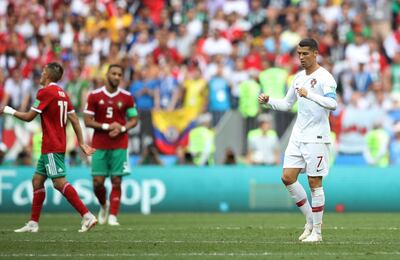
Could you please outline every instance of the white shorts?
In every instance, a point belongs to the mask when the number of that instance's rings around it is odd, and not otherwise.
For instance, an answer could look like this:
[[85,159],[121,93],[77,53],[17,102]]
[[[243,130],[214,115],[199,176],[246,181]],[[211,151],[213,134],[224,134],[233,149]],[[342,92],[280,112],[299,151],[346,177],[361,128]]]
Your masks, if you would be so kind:
[[306,174],[310,176],[324,176],[328,175],[329,169],[330,148],[330,144],[324,143],[306,143],[296,142],[290,141],[285,152],[283,168],[300,168],[305,170]]

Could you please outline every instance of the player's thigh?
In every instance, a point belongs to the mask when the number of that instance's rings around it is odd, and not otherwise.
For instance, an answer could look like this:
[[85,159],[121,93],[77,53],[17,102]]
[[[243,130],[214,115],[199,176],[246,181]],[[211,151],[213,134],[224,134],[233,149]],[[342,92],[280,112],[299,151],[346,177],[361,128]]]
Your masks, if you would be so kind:
[[43,154],[41,154],[37,163],[36,169],[35,173],[39,175],[47,177],[46,169],[45,165],[44,158]]
[[328,175],[329,171],[329,151],[330,149],[329,144],[321,143],[303,143],[301,147],[302,152],[306,162],[306,171],[307,175],[312,176],[324,176]]
[[127,149],[114,149],[116,150],[111,150],[110,162],[110,175],[113,176],[122,176],[130,174],[130,166],[129,168]]
[[300,143],[296,142],[289,142],[285,152],[284,157],[283,167],[284,169],[288,168],[292,168],[296,169],[298,168],[303,169],[306,165],[306,163],[301,152],[300,147]]
[[56,178],[65,177],[66,175],[65,161],[65,157],[63,153],[49,153],[47,154],[42,154],[39,159],[36,170],[36,174],[37,173],[41,175],[46,176],[52,179]]
[[109,162],[110,158],[110,151],[113,151],[111,150],[107,150],[99,149],[95,151],[95,152],[92,156],[92,163],[91,172],[92,176],[108,176],[110,172]]

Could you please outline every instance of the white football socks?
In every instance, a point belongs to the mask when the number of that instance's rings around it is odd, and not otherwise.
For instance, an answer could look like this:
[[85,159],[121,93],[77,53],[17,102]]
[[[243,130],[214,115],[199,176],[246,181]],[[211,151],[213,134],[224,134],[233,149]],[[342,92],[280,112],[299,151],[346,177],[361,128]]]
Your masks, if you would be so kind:
[[307,195],[302,185],[297,181],[296,182],[290,185],[285,186],[289,192],[291,196],[294,200],[296,204],[306,218],[307,225],[312,226],[313,222],[313,215],[312,210],[310,204],[307,199]]
[[314,226],[312,230],[318,234],[321,234],[321,227],[323,215],[324,206],[325,202],[325,197],[323,187],[319,187],[317,188],[311,189],[312,202],[312,206],[313,224]]

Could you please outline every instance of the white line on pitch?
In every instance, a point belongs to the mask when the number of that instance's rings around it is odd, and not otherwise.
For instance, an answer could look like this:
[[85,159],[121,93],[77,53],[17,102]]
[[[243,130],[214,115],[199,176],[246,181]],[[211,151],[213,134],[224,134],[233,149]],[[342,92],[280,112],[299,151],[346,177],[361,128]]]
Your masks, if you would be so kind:
[[[302,230],[304,227],[294,227],[276,226],[272,227],[264,226],[266,227],[260,226],[244,226],[240,227],[224,227],[194,228],[190,227],[186,228],[174,228],[176,227],[170,228],[163,227],[157,228],[133,228],[135,227],[127,228],[113,228],[113,231],[145,231],[164,230],[175,231],[196,230],[201,230],[205,231],[210,230],[239,230],[246,229],[246,230],[250,228],[254,230],[276,230],[274,229],[281,230]],[[396,231],[400,230],[400,227],[354,227],[332,226],[326,226],[322,228],[325,230],[349,230],[347,231],[356,230],[375,230],[390,231]],[[52,228],[47,228],[47,231],[60,231],[60,229]],[[70,231],[75,231],[75,229],[70,229],[64,228],[61,230],[65,232]],[[10,229],[0,229],[0,232],[8,232],[13,231]]]
[[239,253],[223,252],[209,252],[187,253],[121,253],[117,253],[113,254],[107,253],[92,253],[84,254],[80,253],[72,254],[43,254],[21,253],[7,254],[1,253],[0,257],[112,257],[147,256],[159,257],[172,256],[355,256],[388,255],[400,255],[399,251],[388,252],[382,251],[375,252],[362,253],[348,252],[327,252],[315,253],[311,252],[307,253],[295,252],[263,252],[255,253],[249,252]]
[[[172,244],[183,244],[187,243],[206,244],[288,244],[286,245],[302,244],[301,242],[295,241],[254,241],[232,240],[221,241],[217,240],[204,240],[200,241],[196,240],[170,240],[172,241],[164,240],[106,240],[92,240],[88,241],[74,240],[69,240],[39,239],[38,240],[32,239],[23,239],[21,240],[11,240],[14,242],[42,243],[70,243],[72,244],[77,243],[82,244],[115,243],[122,243],[145,244],[149,243]],[[325,241],[320,244],[335,245],[383,245],[381,244],[390,245],[400,245],[400,242],[374,241],[367,242],[353,241],[351,243],[347,241],[339,242],[329,241]],[[0,240],[4,242],[9,240]]]

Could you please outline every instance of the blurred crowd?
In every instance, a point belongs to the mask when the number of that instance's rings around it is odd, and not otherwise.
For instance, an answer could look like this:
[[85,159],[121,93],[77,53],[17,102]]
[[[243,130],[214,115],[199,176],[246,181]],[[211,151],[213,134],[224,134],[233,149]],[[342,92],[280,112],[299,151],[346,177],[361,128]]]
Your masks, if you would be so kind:
[[[170,111],[184,107],[195,108],[199,114],[210,112],[214,128],[226,111],[237,110],[249,123],[246,131],[247,147],[242,162],[271,165],[280,163],[278,143],[292,117],[285,114],[266,111],[257,104],[257,96],[262,91],[274,98],[280,98],[284,96],[293,76],[300,68],[296,50],[297,43],[304,37],[314,37],[320,44],[319,63],[333,73],[337,81],[339,107],[331,116],[332,135],[335,141],[335,150],[338,155],[361,155],[368,164],[382,166],[400,163],[400,60],[400,1],[378,0],[150,0],[52,0],[2,0],[0,4],[0,97],[1,105],[8,104],[19,110],[28,110],[38,90],[41,70],[46,63],[57,60],[62,63],[65,72],[61,85],[66,89],[78,114],[83,112],[88,92],[104,85],[104,74],[109,64],[118,63],[124,65],[125,71],[122,86],[134,95],[139,112],[147,116],[149,111],[160,110]],[[28,127],[9,118],[0,123],[4,130],[13,129],[17,138],[12,147],[0,146],[0,152],[10,159],[29,163],[29,158],[35,154],[35,142],[40,142],[40,131],[34,122]],[[265,121],[272,121],[273,130],[250,132],[262,128]],[[71,162],[80,161],[71,143]],[[229,163],[235,162],[233,151],[226,151]],[[265,145],[271,146],[270,153],[259,152]],[[186,152],[179,152],[183,158],[190,157]]]

